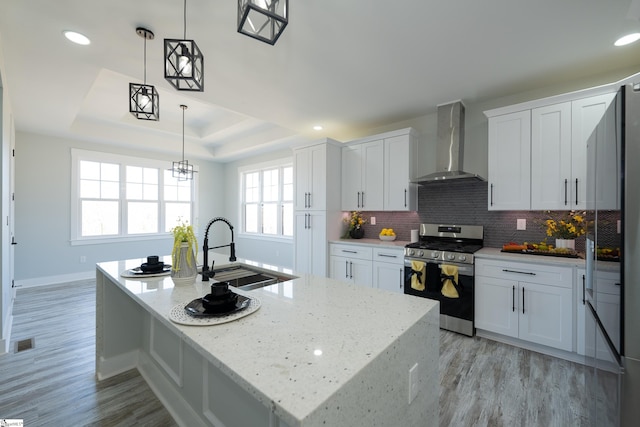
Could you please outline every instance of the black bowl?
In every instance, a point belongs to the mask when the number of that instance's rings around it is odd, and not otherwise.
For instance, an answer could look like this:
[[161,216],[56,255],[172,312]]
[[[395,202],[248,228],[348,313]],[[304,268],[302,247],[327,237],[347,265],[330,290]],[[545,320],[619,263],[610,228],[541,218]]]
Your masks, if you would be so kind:
[[145,263],[141,264],[140,268],[142,272],[148,273],[152,273],[163,272],[165,264],[163,262],[159,262],[154,264]]

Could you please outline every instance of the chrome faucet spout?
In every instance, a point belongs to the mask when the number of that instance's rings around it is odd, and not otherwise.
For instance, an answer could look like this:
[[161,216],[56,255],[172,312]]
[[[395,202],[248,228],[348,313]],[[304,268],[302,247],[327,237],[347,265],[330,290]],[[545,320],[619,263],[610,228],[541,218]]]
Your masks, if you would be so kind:
[[[202,281],[207,281],[215,274],[213,271],[213,263],[210,271],[208,265],[208,251],[211,249],[215,249],[229,246],[230,250],[230,254],[229,261],[232,262],[236,261],[233,227],[230,222],[230,221],[222,217],[216,217],[209,222],[206,228],[203,243],[203,256],[202,277]],[[209,248],[208,243],[208,237],[210,228],[214,223],[219,221],[226,223],[230,230],[231,234],[231,242],[225,245],[221,245]]]

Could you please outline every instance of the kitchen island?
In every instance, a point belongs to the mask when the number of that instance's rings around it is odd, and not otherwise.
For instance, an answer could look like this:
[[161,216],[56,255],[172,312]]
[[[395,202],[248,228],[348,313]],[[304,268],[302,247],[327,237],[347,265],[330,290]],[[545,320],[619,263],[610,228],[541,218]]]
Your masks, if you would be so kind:
[[[99,263],[96,270],[96,376],[101,380],[136,367],[180,425],[251,426],[421,426],[438,424],[439,372],[439,307],[436,301],[361,287],[322,277],[302,275],[295,279],[250,291],[234,290],[239,294],[256,298],[261,303],[258,310],[238,320],[212,326],[191,326],[175,323],[169,317],[172,308],[208,294],[211,282],[204,282],[198,277],[194,285],[175,287],[170,277],[123,278],[121,272],[141,265],[144,259]],[[229,264],[224,255],[212,254],[217,266]],[[271,271],[275,268],[239,260]]]

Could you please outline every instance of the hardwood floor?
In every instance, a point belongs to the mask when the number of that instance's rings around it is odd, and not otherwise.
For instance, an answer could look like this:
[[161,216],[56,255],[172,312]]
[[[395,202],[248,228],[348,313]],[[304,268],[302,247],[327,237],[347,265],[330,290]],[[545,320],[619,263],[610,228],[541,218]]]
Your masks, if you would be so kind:
[[[15,302],[12,350],[18,341],[34,338],[34,348],[0,356],[0,419],[23,419],[25,426],[60,425],[69,426],[172,426],[176,424],[137,371],[133,370],[101,382],[95,380],[95,281],[85,281],[44,287],[20,289]],[[586,426],[586,403],[583,396],[584,376],[580,365],[477,337],[471,338],[441,330],[440,383],[440,426]]]

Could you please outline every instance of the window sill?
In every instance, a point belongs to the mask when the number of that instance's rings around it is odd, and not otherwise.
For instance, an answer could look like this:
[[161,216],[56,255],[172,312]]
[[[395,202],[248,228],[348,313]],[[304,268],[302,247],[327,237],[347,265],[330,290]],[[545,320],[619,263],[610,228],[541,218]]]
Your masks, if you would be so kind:
[[143,235],[129,236],[98,237],[94,238],[71,239],[70,242],[71,246],[92,245],[103,244],[122,243],[146,241],[171,239],[171,233],[166,233],[164,234]]
[[238,236],[239,239],[249,239],[263,241],[271,241],[281,243],[293,243],[293,237],[287,236],[275,236],[260,234],[240,233]]

